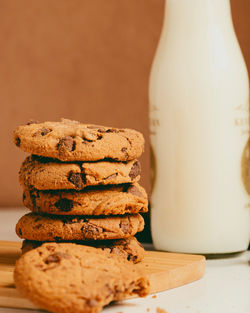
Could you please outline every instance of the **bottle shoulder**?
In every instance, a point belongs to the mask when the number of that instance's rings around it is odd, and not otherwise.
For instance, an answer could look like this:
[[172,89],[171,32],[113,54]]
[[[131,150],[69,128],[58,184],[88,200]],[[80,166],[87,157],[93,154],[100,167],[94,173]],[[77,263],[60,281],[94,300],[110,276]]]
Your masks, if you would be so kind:
[[150,89],[159,90],[169,88],[172,90],[174,86],[178,85],[181,88],[185,87],[190,90],[197,89],[221,88],[242,89],[243,94],[244,93],[248,92],[249,84],[247,68],[238,43],[235,41],[231,47],[226,48],[225,45],[220,47],[211,45],[209,48],[201,45],[196,49],[188,46],[185,51],[179,47],[175,48],[169,45],[163,46],[160,44],[157,50],[152,66],[150,76]]

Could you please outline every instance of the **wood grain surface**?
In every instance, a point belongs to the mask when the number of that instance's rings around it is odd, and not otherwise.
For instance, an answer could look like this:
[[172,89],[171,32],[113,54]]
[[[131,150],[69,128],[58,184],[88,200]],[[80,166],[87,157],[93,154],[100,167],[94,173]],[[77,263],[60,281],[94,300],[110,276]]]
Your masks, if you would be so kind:
[[[145,269],[150,281],[150,293],[154,293],[177,287],[192,282],[201,278],[205,272],[205,257],[198,255],[180,254],[152,251],[147,251],[144,261],[134,266],[143,266]],[[22,308],[37,309],[37,306],[33,305],[30,301],[22,297],[15,287],[13,279],[13,272],[16,260],[18,259],[21,253],[20,246],[21,248],[21,242],[14,242],[0,241],[0,307]]]

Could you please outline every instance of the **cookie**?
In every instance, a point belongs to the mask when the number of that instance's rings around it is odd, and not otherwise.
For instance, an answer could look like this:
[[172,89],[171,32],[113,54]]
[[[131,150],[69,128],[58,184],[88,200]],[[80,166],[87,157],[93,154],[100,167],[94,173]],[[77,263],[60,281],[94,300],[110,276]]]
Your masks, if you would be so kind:
[[72,191],[68,190],[64,191],[60,190],[45,190],[43,191],[31,189],[25,189],[23,196],[23,204],[32,211],[42,213],[61,215],[115,215],[129,213],[148,212],[148,201],[146,191],[138,184],[136,183],[132,185],[100,186],[97,189],[93,187],[91,188],[87,188],[82,191]]
[[20,293],[42,308],[52,312],[83,313],[99,313],[104,306],[115,300],[119,300],[129,295],[135,295],[144,296],[148,294],[149,290],[149,282],[142,268],[135,265],[115,255],[111,255],[107,252],[96,248],[77,245],[70,243],[46,243],[40,247],[26,253],[17,261],[14,272],[14,278],[15,284]]
[[109,162],[105,161],[95,162],[85,162],[71,163],[55,162],[55,159],[46,158],[34,156],[30,156],[25,159],[20,169],[19,176],[20,185],[31,188],[32,187],[39,190],[44,190],[71,189],[80,190],[87,186],[101,185],[130,183],[138,181],[140,177],[141,168],[138,160],[136,160],[125,162]]
[[[134,263],[140,262],[144,257],[145,251],[143,247],[134,236],[124,239],[111,240],[93,241],[75,241],[74,243],[82,245],[92,246],[107,251],[112,255],[115,254],[120,256]],[[23,254],[31,250],[41,246],[45,242],[37,241],[24,240],[22,244],[22,252]]]
[[39,241],[58,241],[63,240],[67,241],[76,240],[93,240],[116,239],[127,238],[134,235],[138,232],[142,231],[144,227],[144,220],[140,214],[135,214],[119,216],[99,217],[97,218],[81,216],[48,216],[41,215],[34,213],[29,213],[20,218],[16,226],[16,233],[20,238],[25,239]]
[[144,149],[144,139],[142,134],[134,130],[126,129],[113,128],[95,125],[86,124],[82,124],[76,121],[63,119],[59,122],[47,122],[39,123],[33,121],[23,126],[19,126],[14,132],[14,141],[16,145],[26,152],[42,156],[58,159],[62,161],[93,161],[107,159],[111,159],[119,161],[127,161],[139,158]]

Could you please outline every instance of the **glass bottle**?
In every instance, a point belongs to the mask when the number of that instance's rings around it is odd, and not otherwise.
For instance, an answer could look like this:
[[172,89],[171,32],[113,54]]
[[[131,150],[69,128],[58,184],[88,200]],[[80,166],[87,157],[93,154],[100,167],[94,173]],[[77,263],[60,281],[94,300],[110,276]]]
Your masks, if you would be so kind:
[[249,239],[250,184],[249,169],[249,87],[247,71],[233,27],[229,0],[167,0],[165,7],[165,18],[160,40],[154,60],[150,78],[150,129],[152,169],[151,226],[153,241],[156,249],[168,251],[211,254],[216,253],[228,253],[242,251],[248,247]]

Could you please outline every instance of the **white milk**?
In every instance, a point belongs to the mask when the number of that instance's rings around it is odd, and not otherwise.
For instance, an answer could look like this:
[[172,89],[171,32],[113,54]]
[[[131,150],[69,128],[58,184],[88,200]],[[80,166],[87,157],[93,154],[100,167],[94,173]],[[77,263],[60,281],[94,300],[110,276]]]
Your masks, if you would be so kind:
[[249,187],[249,87],[246,67],[233,29],[229,0],[167,0],[164,25],[150,78],[150,112],[153,182],[153,188],[151,202],[151,216],[153,243],[157,249],[172,251],[210,254],[211,253],[227,253],[246,250],[249,240]]

